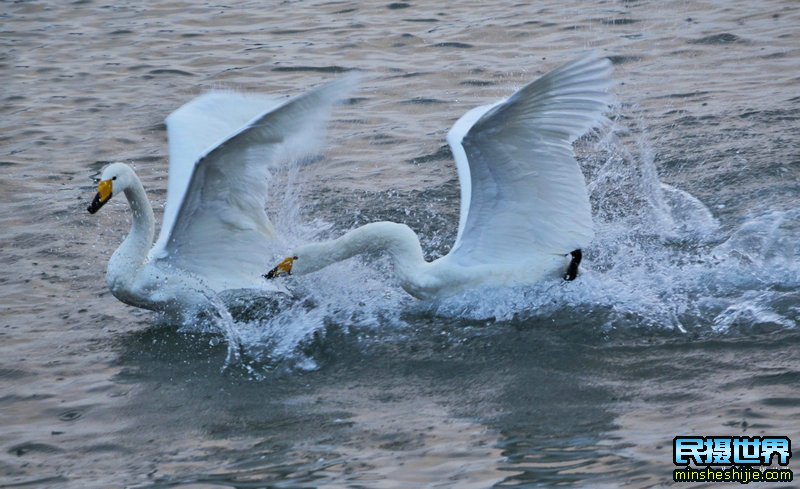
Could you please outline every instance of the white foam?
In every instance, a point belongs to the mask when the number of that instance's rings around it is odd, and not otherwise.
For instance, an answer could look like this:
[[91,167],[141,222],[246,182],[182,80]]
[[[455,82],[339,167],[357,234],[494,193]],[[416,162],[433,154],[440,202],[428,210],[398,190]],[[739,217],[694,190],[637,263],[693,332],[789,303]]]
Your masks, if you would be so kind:
[[[755,326],[797,327],[800,272],[798,247],[800,210],[776,211],[744,219],[729,236],[722,233],[719,221],[703,203],[686,190],[660,182],[648,134],[617,126],[598,140],[579,145],[593,204],[596,232],[595,241],[585,250],[579,278],[573,282],[550,282],[527,287],[477,290],[433,303],[422,303],[409,298],[391,279],[386,262],[368,263],[358,257],[304,277],[294,277],[289,281],[295,302],[263,311],[265,316],[235,322],[225,337],[240,344],[249,357],[265,362],[293,360],[295,369],[312,370],[318,367],[314,359],[301,354],[302,345],[325,333],[326,326],[333,325],[346,331],[350,327],[398,330],[408,326],[403,319],[404,312],[460,319],[579,321],[606,330],[630,327],[668,329],[723,334]],[[305,223],[301,217],[301,186],[296,167],[287,169],[287,184],[279,190],[276,223],[287,250],[300,243],[321,239],[331,228],[320,217]],[[421,230],[435,241],[445,230]],[[619,138],[617,134],[634,134],[635,138]]]

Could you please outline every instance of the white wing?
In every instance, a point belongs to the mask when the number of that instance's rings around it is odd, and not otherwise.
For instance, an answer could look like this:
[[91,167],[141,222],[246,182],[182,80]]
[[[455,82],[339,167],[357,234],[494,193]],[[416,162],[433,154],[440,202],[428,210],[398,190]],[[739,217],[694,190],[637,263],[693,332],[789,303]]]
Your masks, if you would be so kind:
[[355,85],[355,77],[350,75],[282,103],[259,96],[225,93],[214,93],[200,97],[179,109],[166,119],[170,141],[170,177],[164,220],[160,235],[149,256],[151,260],[161,260],[199,275],[215,290],[261,286],[265,282],[260,278],[274,233],[265,211],[270,169],[287,158],[307,155],[319,148],[327,119],[333,105],[344,98]]
[[607,59],[589,55],[561,67],[522,88],[505,101],[471,110],[458,120],[447,136],[456,161],[461,187],[461,211],[458,235],[450,256],[469,264],[519,261],[532,257],[531,252],[565,254],[588,245],[593,236],[591,209],[584,179],[573,153],[573,141],[604,120],[603,114],[611,99],[607,91],[611,85],[611,62]]
[[195,166],[204,155],[238,132],[257,117],[266,113],[281,104],[280,99],[263,95],[216,91],[212,91],[196,98],[176,110],[166,119],[169,145],[169,177],[167,191],[167,200],[160,235],[151,253],[155,254],[156,250],[163,251],[167,240],[175,223],[175,219],[188,189]]

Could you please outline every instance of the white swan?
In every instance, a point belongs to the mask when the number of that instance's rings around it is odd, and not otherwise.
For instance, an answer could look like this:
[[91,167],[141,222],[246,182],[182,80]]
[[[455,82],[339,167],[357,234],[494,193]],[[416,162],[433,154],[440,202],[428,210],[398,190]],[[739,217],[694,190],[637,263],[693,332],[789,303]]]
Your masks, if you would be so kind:
[[94,215],[114,194],[125,193],[134,217],[130,233],[109,260],[106,278],[112,294],[126,304],[153,310],[184,314],[207,304],[210,294],[229,289],[254,288],[275,291],[281,288],[264,282],[259,276],[265,254],[274,238],[274,230],[265,212],[269,169],[284,159],[308,154],[319,140],[331,107],[344,98],[355,81],[353,77],[345,77],[287,101],[262,96],[222,92],[213,92],[200,96],[177,110],[167,118],[170,163],[166,205],[160,235],[154,246],[154,214],[141,182],[132,169],[123,163],[112,163],[102,170],[96,196],[87,210]]
[[524,87],[505,100],[471,110],[458,120],[449,133],[447,139],[456,162],[461,188],[461,207],[457,238],[449,254],[432,262],[425,262],[418,238],[408,226],[390,222],[371,223],[349,232],[335,240],[301,247],[267,274],[268,279],[289,273],[306,274],[361,253],[385,250],[389,255],[400,284],[412,296],[422,299],[439,298],[481,285],[513,285],[528,284],[552,277],[575,278],[583,247],[589,244],[593,236],[591,209],[584,178],[573,154],[573,141],[604,120],[603,113],[610,103],[611,65],[610,60],[590,54],[557,69]]

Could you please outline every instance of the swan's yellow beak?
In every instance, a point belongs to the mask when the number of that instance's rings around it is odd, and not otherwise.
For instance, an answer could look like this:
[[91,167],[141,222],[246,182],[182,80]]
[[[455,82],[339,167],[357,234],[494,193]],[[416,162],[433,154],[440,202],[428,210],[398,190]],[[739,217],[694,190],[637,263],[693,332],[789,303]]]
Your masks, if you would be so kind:
[[268,279],[273,279],[278,277],[282,275],[291,275],[292,268],[294,261],[298,259],[297,255],[292,257],[287,257],[271,270],[266,274],[262,276]]
[[98,185],[98,191],[89,207],[87,209],[90,214],[96,213],[105,203],[109,201],[112,195],[112,180],[103,180]]

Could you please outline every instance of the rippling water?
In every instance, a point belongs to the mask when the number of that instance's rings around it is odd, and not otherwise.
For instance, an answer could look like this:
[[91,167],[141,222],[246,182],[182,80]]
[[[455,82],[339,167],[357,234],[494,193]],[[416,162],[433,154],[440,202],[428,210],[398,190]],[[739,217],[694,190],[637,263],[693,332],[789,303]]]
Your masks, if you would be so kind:
[[[678,434],[768,434],[800,439],[799,225],[800,157],[800,6],[795,2],[692,1],[522,2],[463,2],[447,8],[424,2],[119,2],[0,2],[2,106],[0,172],[0,487],[242,488],[247,487],[655,487],[671,484],[671,439]],[[611,127],[580,140],[576,149],[589,182],[598,230],[579,281],[486,292],[432,304],[412,301],[387,276],[384,263],[347,262],[291,285],[304,300],[289,305],[235,294],[223,298],[236,319],[227,336],[205,331],[201,325],[177,325],[117,302],[105,289],[105,262],[128,230],[129,214],[124,199],[116,199],[95,217],[85,213],[97,173],[109,160],[133,163],[161,216],[167,179],[164,116],[202,91],[221,87],[291,96],[352,69],[365,72],[362,90],[335,114],[324,159],[275,178],[275,196],[268,209],[288,245],[332,235],[378,218],[406,222],[419,233],[430,259],[446,253],[456,233],[459,184],[443,138],[452,123],[471,107],[494,101],[588,48],[612,58],[618,83]],[[241,360],[223,369],[231,340],[241,344]]]

